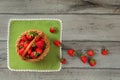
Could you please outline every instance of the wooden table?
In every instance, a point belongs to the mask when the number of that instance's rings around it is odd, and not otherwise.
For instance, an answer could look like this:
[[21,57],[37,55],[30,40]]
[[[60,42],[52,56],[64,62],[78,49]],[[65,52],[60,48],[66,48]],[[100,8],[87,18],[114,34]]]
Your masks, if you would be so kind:
[[[91,0],[0,0],[0,79],[5,80],[15,80],[13,79],[20,80],[120,80],[120,28],[120,16],[119,1],[117,2],[111,2],[115,0],[113,0],[107,1],[109,0],[98,0],[98,3],[94,2],[88,2]],[[62,51],[63,57],[64,57],[68,60],[68,64],[62,66],[62,70],[59,72],[53,72],[45,73],[47,72],[42,73],[38,72],[16,72],[10,71],[7,67],[7,36],[8,22],[10,18],[57,18],[62,20],[63,24],[63,37],[62,39],[65,46]],[[82,50],[86,50],[90,48],[94,49],[96,53],[95,57],[97,60],[97,66],[93,68],[92,68],[87,65],[83,65],[78,58],[72,58],[70,57],[66,54],[67,46],[75,49],[78,51],[82,49]],[[107,57],[104,57],[100,55],[100,49],[104,46],[109,49],[110,53]],[[117,4],[116,6],[114,5]]]

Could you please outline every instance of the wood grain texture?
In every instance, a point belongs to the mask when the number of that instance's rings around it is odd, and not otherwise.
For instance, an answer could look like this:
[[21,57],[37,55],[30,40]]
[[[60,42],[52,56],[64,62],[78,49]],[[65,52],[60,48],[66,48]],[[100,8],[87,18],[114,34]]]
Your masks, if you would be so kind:
[[[120,63],[115,62],[117,61],[120,61],[120,57],[119,59],[120,55],[119,53],[120,47],[120,42],[86,42],[82,41],[84,42],[78,41],[63,41],[64,47],[63,45],[62,53],[64,58],[66,58],[68,63],[62,67],[67,68],[84,68],[88,69],[86,68],[91,68],[88,64],[84,65],[80,60],[78,57],[71,57],[67,54],[67,50],[71,48],[75,49],[78,53],[87,53],[85,52],[89,49],[93,49],[95,51],[96,55],[94,57],[97,61],[97,65],[93,68],[102,68],[100,69],[105,68],[120,68]],[[6,43],[7,45],[6,41],[0,41],[0,45],[3,45],[0,48],[0,68],[6,68],[7,66],[6,59],[7,61],[7,47]],[[106,57],[101,55],[101,49],[103,46],[107,48],[109,51],[109,55],[107,56]]]
[[[43,14],[45,13],[48,14],[49,13],[55,14],[56,12],[57,14],[64,14],[65,13],[66,14],[66,13],[70,13],[70,14],[73,13],[74,14],[74,13],[82,13],[82,14],[120,14],[120,10],[118,6],[110,7],[110,6],[105,6],[104,7],[99,5],[100,5],[94,4],[95,1],[97,0],[91,0],[91,1],[93,1],[93,3],[92,2],[90,3],[89,1],[90,1],[90,0],[87,1],[84,1],[84,0],[0,0],[0,14],[8,14],[8,13],[11,13],[12,14],[12,13],[20,14],[21,13],[21,14],[27,14],[28,13],[28,14],[34,14],[35,13],[35,14],[39,14],[40,13],[40,14]],[[115,2],[115,4],[118,4],[119,1],[117,0],[114,1],[114,0],[111,0],[109,1],[109,0],[104,0],[105,1],[113,3],[112,2]],[[101,1],[103,2],[103,0],[98,0],[100,4],[101,3]],[[118,1],[118,2],[115,2],[115,1]]]
[[0,21],[0,40],[7,40],[7,36],[8,30],[7,32],[8,22],[10,18],[22,18],[24,18],[22,19],[27,18],[32,19],[32,18],[36,19],[35,18],[39,19],[40,18],[57,18],[62,20],[63,26],[63,40],[79,40],[83,41],[84,40],[101,41],[120,41],[120,37],[119,33],[120,29],[120,16],[118,15],[111,15],[113,16],[109,15],[0,15],[1,20]]
[[6,68],[7,66],[7,42],[5,41],[0,41],[0,67],[2,68]]
[[120,71],[118,70],[101,70],[97,69],[99,70],[87,69],[88,70],[84,69],[63,69],[59,72],[54,72],[44,73],[28,72],[14,72],[10,71],[7,69],[0,69],[0,78],[3,80],[9,80],[7,79],[12,80],[14,79],[19,80],[27,80],[25,79],[30,80],[34,80],[32,79],[39,80],[84,80],[82,79],[89,80],[105,80],[103,79],[108,80],[119,80],[120,78]]
[[95,4],[106,5],[104,6],[109,5],[116,6],[114,5],[119,6],[120,4],[120,0],[85,0],[83,1],[88,1]]
[[[53,1],[49,0],[13,0],[11,1],[7,0],[2,0],[0,4],[0,8],[1,6],[0,11],[2,13],[54,13],[59,12],[57,13],[62,12],[63,12],[67,10],[69,10],[69,8],[75,5],[81,5],[84,3],[80,0],[64,0],[66,1],[62,0],[51,0]],[[6,4],[8,5],[3,5]]]
[[[96,53],[94,57],[92,58],[95,58],[97,62],[97,65],[93,68],[120,68],[120,64],[115,61],[120,61],[120,57],[119,59],[120,55],[119,53],[120,47],[120,42],[88,42],[88,41],[86,42],[82,41],[84,42],[76,41],[63,41],[63,45],[64,43],[65,45],[63,48],[63,56],[68,59],[68,64],[64,66],[67,67],[75,67],[86,68],[90,68],[89,65],[85,65],[81,63],[79,58],[72,58],[67,55],[67,51],[65,51],[71,48],[75,49],[77,52],[78,53],[82,53],[86,54],[86,51],[89,49],[93,49],[95,52]],[[105,47],[109,50],[109,55],[107,56],[106,57],[101,55],[101,48],[102,48]]]
[[[120,48],[120,34],[119,36],[120,30],[120,7],[119,9],[120,1],[118,0],[0,0],[0,79],[5,80],[15,80],[13,79],[22,80],[34,80],[32,79],[39,80],[91,80],[119,80],[120,78],[120,65],[119,60],[120,62],[120,56],[119,52]],[[64,44],[62,52],[63,56],[67,59],[68,63],[65,65],[63,65],[62,70],[59,72],[40,73],[32,72],[13,72],[7,69],[7,36],[8,22],[10,18],[58,18],[62,20],[63,22],[63,44]],[[79,53],[81,49],[84,54],[86,50],[91,48],[95,50],[96,54],[95,57],[97,60],[97,66],[91,69],[88,65],[84,65],[80,62],[79,58],[73,58],[68,56],[66,52],[68,48],[73,48],[77,50]],[[104,57],[100,55],[100,50],[103,46],[107,47],[110,51],[108,56]]]

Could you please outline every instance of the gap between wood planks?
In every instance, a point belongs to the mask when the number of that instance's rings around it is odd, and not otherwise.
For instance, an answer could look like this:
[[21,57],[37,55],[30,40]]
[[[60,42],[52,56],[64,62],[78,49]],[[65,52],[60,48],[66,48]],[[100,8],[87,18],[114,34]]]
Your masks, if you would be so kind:
[[40,12],[42,13],[0,13],[0,15],[19,15],[17,16],[22,15],[33,15],[31,16],[36,15],[120,15],[120,13],[98,13],[100,12],[92,13],[73,13],[75,12],[71,13],[73,12],[69,13],[44,13]]

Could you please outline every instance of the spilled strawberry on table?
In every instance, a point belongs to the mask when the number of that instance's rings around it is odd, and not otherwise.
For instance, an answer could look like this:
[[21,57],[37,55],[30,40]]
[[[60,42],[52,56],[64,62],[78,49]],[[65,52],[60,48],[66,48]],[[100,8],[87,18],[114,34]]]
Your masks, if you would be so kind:
[[[71,57],[78,57],[81,61],[84,65],[85,64],[88,63],[89,65],[89,66],[93,67],[97,65],[97,62],[95,58],[93,58],[95,55],[96,54],[94,50],[92,49],[88,49],[86,52],[82,53],[84,52],[80,53],[82,52],[78,52],[74,49],[71,48],[67,50],[66,53]],[[61,46],[62,48],[62,43],[58,40],[54,40],[53,43],[56,47],[60,47]],[[101,54],[104,56],[108,55],[108,50],[106,48],[102,48],[104,49],[101,49]],[[67,59],[63,57],[59,59],[62,64],[66,64],[67,63]],[[53,35],[53,32],[55,34],[57,32],[55,28],[53,26],[52,28],[51,26],[50,31]]]

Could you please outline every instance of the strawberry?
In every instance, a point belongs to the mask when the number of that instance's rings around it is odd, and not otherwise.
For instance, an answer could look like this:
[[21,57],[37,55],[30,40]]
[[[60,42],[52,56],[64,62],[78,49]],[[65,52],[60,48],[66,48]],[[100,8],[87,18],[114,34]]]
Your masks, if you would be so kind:
[[34,59],[38,57],[40,55],[36,52],[32,52],[30,55],[30,57]]
[[54,45],[58,47],[60,47],[61,43],[59,40],[55,40],[54,42],[53,40]]
[[67,50],[69,56],[75,56],[75,50],[74,49],[71,49]]
[[24,41],[20,41],[18,45],[19,49],[23,48],[24,46]]
[[61,62],[62,64],[66,64],[67,60],[65,58],[61,58]]
[[40,54],[42,53],[42,49],[38,48],[36,48],[36,52]]
[[96,65],[96,60],[94,59],[90,59],[89,61],[89,65],[92,67]]
[[24,46],[24,41],[20,41],[19,44],[19,46]]
[[36,41],[36,46],[39,48],[43,48],[45,42],[42,40],[37,42]]
[[28,54],[31,54],[32,52],[32,48],[29,48],[28,50]]
[[87,56],[83,54],[80,56],[81,61],[85,64],[87,61]]
[[92,57],[93,55],[94,57],[94,51],[91,49],[87,51],[87,55]]
[[35,41],[36,42],[37,42],[41,40],[41,36],[40,38],[36,38]]
[[25,35],[22,36],[22,41],[27,41],[27,39]]
[[28,40],[32,40],[33,38],[33,37],[27,34],[26,36]]
[[26,35],[26,36],[28,40],[32,40],[33,38],[34,37],[38,34],[34,32],[28,32]]
[[25,49],[29,44],[28,42],[25,42],[24,45]]
[[101,54],[105,56],[108,55],[108,50],[106,49],[102,49]]
[[21,55],[22,55],[25,49],[23,48],[22,48],[18,51],[20,56]]
[[51,33],[55,33],[56,31],[57,30],[53,27],[51,27],[50,30]]
[[42,38],[39,40],[44,41],[44,39]]

